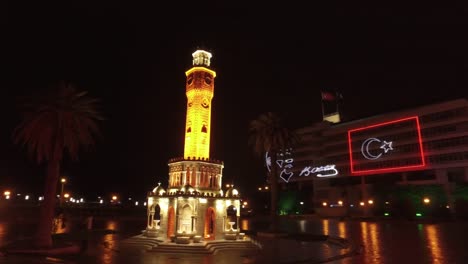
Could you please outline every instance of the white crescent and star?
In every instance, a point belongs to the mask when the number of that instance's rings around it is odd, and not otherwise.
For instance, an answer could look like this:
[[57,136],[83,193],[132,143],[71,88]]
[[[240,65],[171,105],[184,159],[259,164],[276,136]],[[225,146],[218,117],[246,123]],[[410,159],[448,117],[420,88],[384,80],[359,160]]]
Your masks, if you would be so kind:
[[[388,141],[388,142],[384,140],[383,141],[377,138],[368,138],[362,143],[361,148],[361,152],[364,157],[369,160],[375,160],[381,157],[382,155],[387,153],[391,150],[393,150],[392,146],[393,142],[392,141]],[[377,154],[375,153],[371,153],[369,149],[371,144],[375,142],[380,143],[381,143],[380,147],[378,147],[384,151],[382,152],[381,152]]]

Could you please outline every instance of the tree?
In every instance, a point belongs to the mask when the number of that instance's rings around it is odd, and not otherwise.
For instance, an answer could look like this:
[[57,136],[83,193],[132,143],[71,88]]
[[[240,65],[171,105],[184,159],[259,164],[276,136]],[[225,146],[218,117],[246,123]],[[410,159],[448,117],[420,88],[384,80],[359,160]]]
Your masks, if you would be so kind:
[[14,143],[26,149],[29,155],[39,164],[46,163],[46,177],[44,185],[44,199],[41,204],[37,229],[34,238],[34,246],[40,248],[49,248],[53,246],[51,233],[56,203],[57,184],[59,179],[61,163],[65,155],[73,161],[78,161],[79,150],[90,150],[95,144],[95,137],[100,135],[98,121],[104,120],[97,108],[98,100],[88,96],[86,91],[77,91],[73,85],[61,81],[58,85],[54,85],[50,91],[43,96],[36,97],[21,104],[22,118],[20,124],[13,130],[13,139]]
[[267,151],[271,159],[271,169],[268,173],[268,180],[270,184],[270,212],[271,222],[270,229],[273,233],[279,231],[278,207],[279,187],[279,172],[280,172],[276,163],[277,156],[287,149],[291,148],[300,142],[300,140],[298,135],[283,124],[283,119],[275,113],[269,112],[262,114],[256,119],[251,121],[249,125],[249,145],[251,145],[255,154],[262,158]]

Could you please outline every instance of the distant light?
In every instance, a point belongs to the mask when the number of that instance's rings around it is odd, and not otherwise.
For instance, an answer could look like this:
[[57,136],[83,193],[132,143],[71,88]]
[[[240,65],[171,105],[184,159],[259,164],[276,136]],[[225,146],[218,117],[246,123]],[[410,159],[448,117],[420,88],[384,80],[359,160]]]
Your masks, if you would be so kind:
[[300,204],[303,205],[305,203],[301,201]]
[[384,216],[389,216],[390,215],[387,211],[386,213],[385,211]]
[[139,204],[137,200],[135,203],[135,206],[139,206],[137,205]]
[[423,202],[426,204],[430,203],[430,199],[426,197],[426,198],[423,199]]
[[84,201],[84,199],[82,198],[80,198],[80,202],[83,203]]
[[423,215],[420,213],[416,213],[417,218],[418,217],[421,217]]
[[448,205],[446,205],[446,208],[449,209],[451,207]]
[[103,204],[103,200],[102,199],[98,202],[101,204]]
[[265,190],[268,190],[270,188],[267,186],[265,186]]
[[322,204],[324,207],[327,206],[327,202],[323,202]]
[[147,205],[145,201],[144,204],[145,207]]
[[373,200],[368,200],[369,205],[370,204],[373,204]]
[[133,199],[130,197],[127,199],[130,201]]
[[25,198],[25,200],[29,200],[29,195],[26,195]]
[[249,202],[245,201],[244,200],[243,205],[248,205],[248,203]]
[[384,203],[388,205],[390,203],[387,201]]
[[7,196],[8,196],[12,193],[8,190],[6,191],[4,191],[4,195]]
[[343,201],[339,200],[338,203],[340,206],[343,205]]
[[360,206],[364,206],[365,204],[365,203],[361,201],[360,204]]
[[18,192],[17,196],[21,196],[20,192],[19,194]]
[[258,187],[258,190],[261,191],[262,189],[262,187]]
[[42,196],[41,196],[37,198],[39,199],[37,200],[41,201],[45,198]]

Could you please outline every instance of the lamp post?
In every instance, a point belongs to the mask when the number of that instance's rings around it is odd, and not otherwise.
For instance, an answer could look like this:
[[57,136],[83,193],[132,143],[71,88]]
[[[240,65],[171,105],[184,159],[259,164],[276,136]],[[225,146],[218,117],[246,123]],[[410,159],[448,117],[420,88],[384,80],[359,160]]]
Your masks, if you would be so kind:
[[60,201],[60,206],[62,206],[63,200],[63,198],[64,186],[66,182],[66,178],[61,178],[61,186]]

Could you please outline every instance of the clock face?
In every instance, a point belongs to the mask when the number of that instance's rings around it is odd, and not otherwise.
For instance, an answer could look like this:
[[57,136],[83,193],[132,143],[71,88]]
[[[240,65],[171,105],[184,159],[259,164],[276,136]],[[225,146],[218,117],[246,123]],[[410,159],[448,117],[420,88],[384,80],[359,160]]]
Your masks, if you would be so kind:
[[194,75],[190,74],[187,79],[187,83],[188,85],[192,84],[193,80],[193,76]]
[[212,83],[212,77],[208,75],[206,75],[205,78],[205,83],[209,85]]
[[209,106],[209,102],[207,98],[203,98],[202,103],[203,104],[201,104],[203,108],[208,108]]

